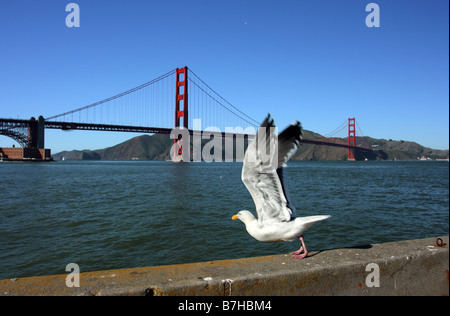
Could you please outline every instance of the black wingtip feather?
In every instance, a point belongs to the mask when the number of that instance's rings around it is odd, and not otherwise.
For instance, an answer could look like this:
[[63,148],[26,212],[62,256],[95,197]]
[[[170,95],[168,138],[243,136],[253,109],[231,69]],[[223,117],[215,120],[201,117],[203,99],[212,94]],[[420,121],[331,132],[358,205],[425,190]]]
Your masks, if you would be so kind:
[[274,121],[272,117],[271,119],[271,115],[269,112],[268,114],[261,125],[261,127],[275,127],[275,123]]
[[296,121],[288,127],[278,136],[279,140],[292,140],[299,144],[302,138],[302,130],[303,130],[300,122]]

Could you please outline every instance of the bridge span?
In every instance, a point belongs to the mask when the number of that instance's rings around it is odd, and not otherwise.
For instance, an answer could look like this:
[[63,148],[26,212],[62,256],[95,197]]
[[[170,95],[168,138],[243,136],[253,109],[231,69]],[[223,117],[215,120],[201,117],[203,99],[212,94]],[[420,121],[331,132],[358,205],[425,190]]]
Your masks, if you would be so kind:
[[[257,128],[260,123],[233,105],[209,86],[198,76],[187,67],[183,67],[171,71],[139,86],[98,102],[56,115],[45,118],[41,116],[27,120],[23,119],[0,119],[0,134],[11,138],[18,142],[22,148],[34,153],[32,159],[37,159],[39,150],[45,148],[45,129],[76,130],[83,130],[113,132],[125,132],[170,134],[174,127],[188,129],[191,134],[199,131],[192,118],[200,118],[206,126],[214,126],[221,130],[225,130],[224,126],[236,126]],[[351,117],[348,121],[348,134],[347,143],[337,143],[328,139],[303,139],[302,143],[315,145],[340,147],[348,149],[348,160],[355,160],[355,151],[372,151],[371,148],[356,146],[356,140],[355,119]],[[182,155],[181,136],[174,140],[177,155]],[[49,160],[50,151],[43,150],[42,160]],[[215,132],[216,136],[229,137],[226,132]],[[4,151],[0,151],[2,159],[10,157],[12,150],[8,156]],[[26,158],[25,151],[22,151],[23,158]],[[245,135],[236,135],[236,137],[245,137]],[[20,149],[14,149],[18,153]],[[194,129],[189,128],[194,125]]]

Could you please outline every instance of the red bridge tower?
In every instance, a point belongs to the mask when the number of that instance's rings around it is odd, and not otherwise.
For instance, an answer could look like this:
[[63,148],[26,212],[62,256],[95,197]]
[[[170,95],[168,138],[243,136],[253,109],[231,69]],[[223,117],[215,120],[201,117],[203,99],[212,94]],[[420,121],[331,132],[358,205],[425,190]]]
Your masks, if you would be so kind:
[[[348,121],[348,145],[354,147],[356,147],[356,139],[355,122],[355,118],[349,118]],[[355,161],[355,149],[353,148],[349,148],[348,151],[348,160],[351,161]]]
[[[182,68],[177,68],[176,73],[176,91],[175,114],[175,128],[184,128],[188,129],[188,67]],[[178,139],[175,139],[174,156],[177,155],[181,158],[182,152],[182,147],[180,142],[181,134]]]

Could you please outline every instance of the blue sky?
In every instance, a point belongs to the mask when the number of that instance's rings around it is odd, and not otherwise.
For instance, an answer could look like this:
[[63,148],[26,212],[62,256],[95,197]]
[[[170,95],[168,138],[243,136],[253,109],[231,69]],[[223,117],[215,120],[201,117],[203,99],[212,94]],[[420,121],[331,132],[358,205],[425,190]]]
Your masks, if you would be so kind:
[[[414,141],[431,148],[449,149],[449,2],[445,0],[402,0],[374,1],[380,6],[380,28],[369,28],[365,25],[367,0],[301,0],[292,1],[240,0],[131,0],[74,0],[80,7],[80,28],[69,28],[65,25],[67,0],[1,0],[0,8],[0,118],[47,117],[93,103],[139,85],[171,70],[186,65],[234,105],[259,121],[270,111],[280,128],[298,118],[306,129],[325,134],[333,130],[349,117],[355,117],[364,134],[376,138]],[[104,148],[131,138],[137,134],[46,130],[46,146],[55,153],[63,150]],[[0,135],[0,147],[10,147],[15,141]]]

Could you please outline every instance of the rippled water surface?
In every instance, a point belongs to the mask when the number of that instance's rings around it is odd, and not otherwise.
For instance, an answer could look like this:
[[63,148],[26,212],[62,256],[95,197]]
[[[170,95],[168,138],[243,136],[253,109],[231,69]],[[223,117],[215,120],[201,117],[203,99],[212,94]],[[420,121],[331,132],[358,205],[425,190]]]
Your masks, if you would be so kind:
[[[64,274],[66,265],[73,262],[80,266],[82,272],[225,259],[285,253],[298,249],[298,242],[260,243],[246,233],[243,223],[231,220],[232,215],[243,209],[254,211],[253,201],[240,180],[241,163],[199,163],[177,164],[169,162],[84,162],[10,163],[2,162],[0,168],[0,279],[41,275]],[[289,162],[288,180],[291,197],[300,215],[331,214],[331,218],[315,225],[304,235],[309,251],[390,241],[449,235],[449,162]]]

